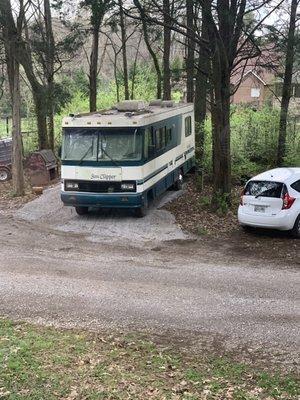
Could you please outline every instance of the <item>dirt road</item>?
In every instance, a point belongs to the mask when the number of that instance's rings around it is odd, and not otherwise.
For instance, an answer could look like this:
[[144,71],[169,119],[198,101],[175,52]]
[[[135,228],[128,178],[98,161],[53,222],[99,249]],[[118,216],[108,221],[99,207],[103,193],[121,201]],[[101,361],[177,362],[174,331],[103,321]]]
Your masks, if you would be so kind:
[[[296,350],[299,345],[299,274],[296,266],[289,263],[279,265],[260,259],[245,257],[239,253],[234,254],[226,244],[208,243],[204,240],[189,239],[179,230],[170,214],[163,210],[153,210],[144,227],[129,215],[121,216],[94,214],[82,220],[68,210],[51,208],[47,197],[37,203],[29,203],[18,215],[18,219],[4,215],[0,216],[0,247],[1,251],[0,268],[0,315],[65,326],[108,329],[130,329],[161,333],[168,332],[185,339],[207,338],[220,340],[230,348],[238,347],[276,349],[277,354],[284,354],[283,359],[294,362],[297,357]],[[44,212],[40,210],[44,203]],[[120,235],[123,228],[123,240]],[[141,236],[139,229],[144,229]],[[21,216],[27,220],[20,220]]]

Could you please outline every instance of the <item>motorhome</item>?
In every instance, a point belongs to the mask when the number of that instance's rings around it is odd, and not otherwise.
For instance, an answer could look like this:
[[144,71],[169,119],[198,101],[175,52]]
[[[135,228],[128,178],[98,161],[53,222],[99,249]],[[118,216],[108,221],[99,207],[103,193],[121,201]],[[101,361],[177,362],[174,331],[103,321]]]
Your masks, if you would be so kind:
[[62,164],[62,184],[61,199],[65,205],[74,207],[79,215],[87,213],[90,207],[113,208],[133,208],[138,217],[144,216],[151,201],[160,196],[163,192],[172,187],[176,190],[181,188],[184,176],[195,166],[195,137],[193,104],[174,103],[170,101],[157,101],[148,103],[141,101],[124,101],[119,103],[111,109],[91,113],[72,115],[63,119]]

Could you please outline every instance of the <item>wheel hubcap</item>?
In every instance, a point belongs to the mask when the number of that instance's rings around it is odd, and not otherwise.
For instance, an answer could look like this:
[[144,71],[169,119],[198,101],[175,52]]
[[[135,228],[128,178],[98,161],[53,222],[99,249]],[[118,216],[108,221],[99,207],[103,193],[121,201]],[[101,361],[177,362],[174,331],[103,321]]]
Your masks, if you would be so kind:
[[5,171],[0,171],[0,181],[3,181],[7,180],[8,176],[7,172]]

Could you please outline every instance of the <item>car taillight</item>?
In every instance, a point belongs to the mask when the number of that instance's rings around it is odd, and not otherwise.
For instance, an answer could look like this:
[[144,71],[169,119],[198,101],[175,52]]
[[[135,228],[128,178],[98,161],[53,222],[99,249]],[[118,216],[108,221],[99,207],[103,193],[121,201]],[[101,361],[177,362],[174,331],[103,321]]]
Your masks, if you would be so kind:
[[295,200],[296,199],[288,194],[290,193],[285,193],[283,197],[283,204],[282,208],[283,210],[288,209],[290,209],[293,204]]
[[243,197],[245,193],[245,189],[243,189],[240,196],[240,205],[243,206],[244,205],[243,202]]

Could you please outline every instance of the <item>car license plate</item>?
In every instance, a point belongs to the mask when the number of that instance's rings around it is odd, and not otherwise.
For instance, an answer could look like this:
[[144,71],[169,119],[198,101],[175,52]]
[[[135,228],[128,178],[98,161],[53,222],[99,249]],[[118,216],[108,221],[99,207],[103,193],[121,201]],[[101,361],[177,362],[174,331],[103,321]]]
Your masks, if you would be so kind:
[[258,206],[254,206],[254,210],[255,212],[259,212],[264,213],[266,208],[267,207],[263,206],[257,205]]

